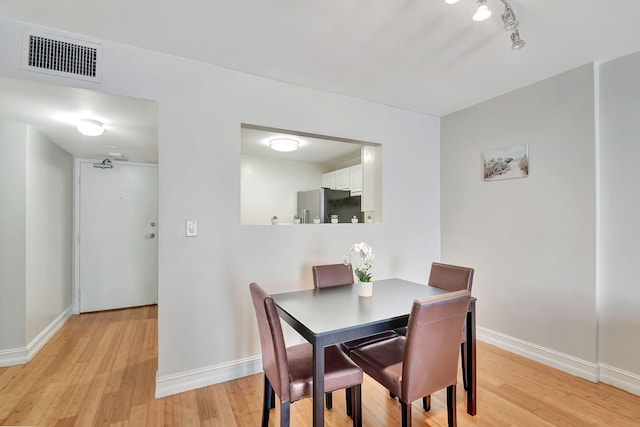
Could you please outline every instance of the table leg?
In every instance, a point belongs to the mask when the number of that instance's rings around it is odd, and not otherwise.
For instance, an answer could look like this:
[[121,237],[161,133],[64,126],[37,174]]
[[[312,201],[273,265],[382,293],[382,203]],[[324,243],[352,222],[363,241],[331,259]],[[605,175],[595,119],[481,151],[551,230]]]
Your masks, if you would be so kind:
[[466,374],[468,379],[467,402],[467,413],[473,416],[476,416],[477,402],[476,359],[476,328],[475,305],[475,301],[471,301],[469,311],[467,312],[466,323]]
[[324,364],[325,366],[324,357],[325,355],[324,346],[318,343],[313,343],[313,361],[314,365],[313,376],[313,427],[320,427],[324,426]]

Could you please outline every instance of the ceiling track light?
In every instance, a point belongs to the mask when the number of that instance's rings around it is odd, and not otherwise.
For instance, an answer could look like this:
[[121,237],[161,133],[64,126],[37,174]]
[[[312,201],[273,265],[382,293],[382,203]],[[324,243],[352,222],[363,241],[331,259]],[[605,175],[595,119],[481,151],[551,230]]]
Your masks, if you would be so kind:
[[488,7],[487,4],[487,0],[478,0],[478,6],[476,11],[472,19],[477,22],[486,20],[487,19],[491,16],[491,12]]
[[501,18],[504,26],[504,30],[511,33],[510,36],[512,43],[511,50],[519,50],[523,48],[526,44],[526,42],[520,38],[518,27],[519,23],[513,10],[511,6],[507,0],[499,0],[504,4],[505,8]]
[[517,29],[512,32],[510,37],[512,42],[512,50],[519,50],[523,48],[526,44],[526,42],[525,41],[520,39],[519,33]]
[[504,31],[514,31],[518,26],[518,22],[515,17],[515,15],[512,9],[509,5],[505,5],[505,9],[501,17],[502,21],[504,25]]
[[[500,0],[504,5],[504,11],[501,16],[502,23],[505,31],[509,33],[512,43],[511,50],[521,50],[526,44],[526,42],[520,38],[519,31],[517,30],[519,23],[511,6],[507,0]],[[473,18],[474,21],[483,21],[487,19],[492,15],[487,5],[487,0],[477,0],[477,8]],[[458,2],[458,0],[444,0],[448,4],[453,4]]]

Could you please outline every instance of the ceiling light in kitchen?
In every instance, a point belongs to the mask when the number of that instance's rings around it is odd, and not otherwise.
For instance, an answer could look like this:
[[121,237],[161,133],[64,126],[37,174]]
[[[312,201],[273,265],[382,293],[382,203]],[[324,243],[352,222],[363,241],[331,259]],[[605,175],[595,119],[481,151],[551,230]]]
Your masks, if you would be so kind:
[[297,150],[299,147],[299,142],[296,140],[288,138],[276,138],[269,141],[269,145],[271,149],[282,152],[289,152]]

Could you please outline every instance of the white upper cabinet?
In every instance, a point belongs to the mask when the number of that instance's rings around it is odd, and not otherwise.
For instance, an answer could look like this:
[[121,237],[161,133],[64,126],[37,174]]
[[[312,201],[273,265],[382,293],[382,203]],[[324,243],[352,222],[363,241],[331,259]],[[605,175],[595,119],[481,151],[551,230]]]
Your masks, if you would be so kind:
[[336,171],[330,171],[332,172],[323,173],[322,176],[322,187],[324,188],[335,189],[336,187]]
[[322,174],[322,186],[326,188],[341,190],[350,190],[353,195],[361,195],[362,193],[363,171],[362,164],[357,165]]
[[349,168],[350,182],[349,187],[351,191],[351,195],[362,195],[362,179],[363,181],[362,165],[358,164]]
[[339,170],[335,171],[336,177],[335,188],[339,190],[350,190],[350,173],[349,168],[339,169]]

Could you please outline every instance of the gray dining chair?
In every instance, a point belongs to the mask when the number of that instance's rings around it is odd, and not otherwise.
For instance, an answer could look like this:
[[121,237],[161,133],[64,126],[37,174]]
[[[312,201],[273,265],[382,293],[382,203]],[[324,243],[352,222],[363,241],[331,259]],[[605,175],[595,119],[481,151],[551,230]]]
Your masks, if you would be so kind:
[[[313,395],[313,353],[311,344],[307,343],[286,347],[280,320],[275,303],[268,293],[256,283],[250,283],[250,291],[258,325],[264,374],[264,386],[262,427],[268,427],[270,409],[275,406],[275,394],[280,399],[281,427],[288,427],[290,423],[290,404],[299,400]],[[350,390],[352,410],[352,422],[354,427],[362,427],[361,404],[361,386],[364,372],[336,346],[325,347],[325,362],[324,389],[330,391],[345,389]]]
[[411,427],[411,409],[413,401],[443,388],[447,388],[448,427],[457,426],[456,401],[456,391],[459,336],[463,328],[470,299],[470,291],[462,290],[414,301],[409,318],[406,336],[399,336],[362,347],[353,351],[350,356],[364,371],[368,375],[395,394],[401,403],[403,427]]

